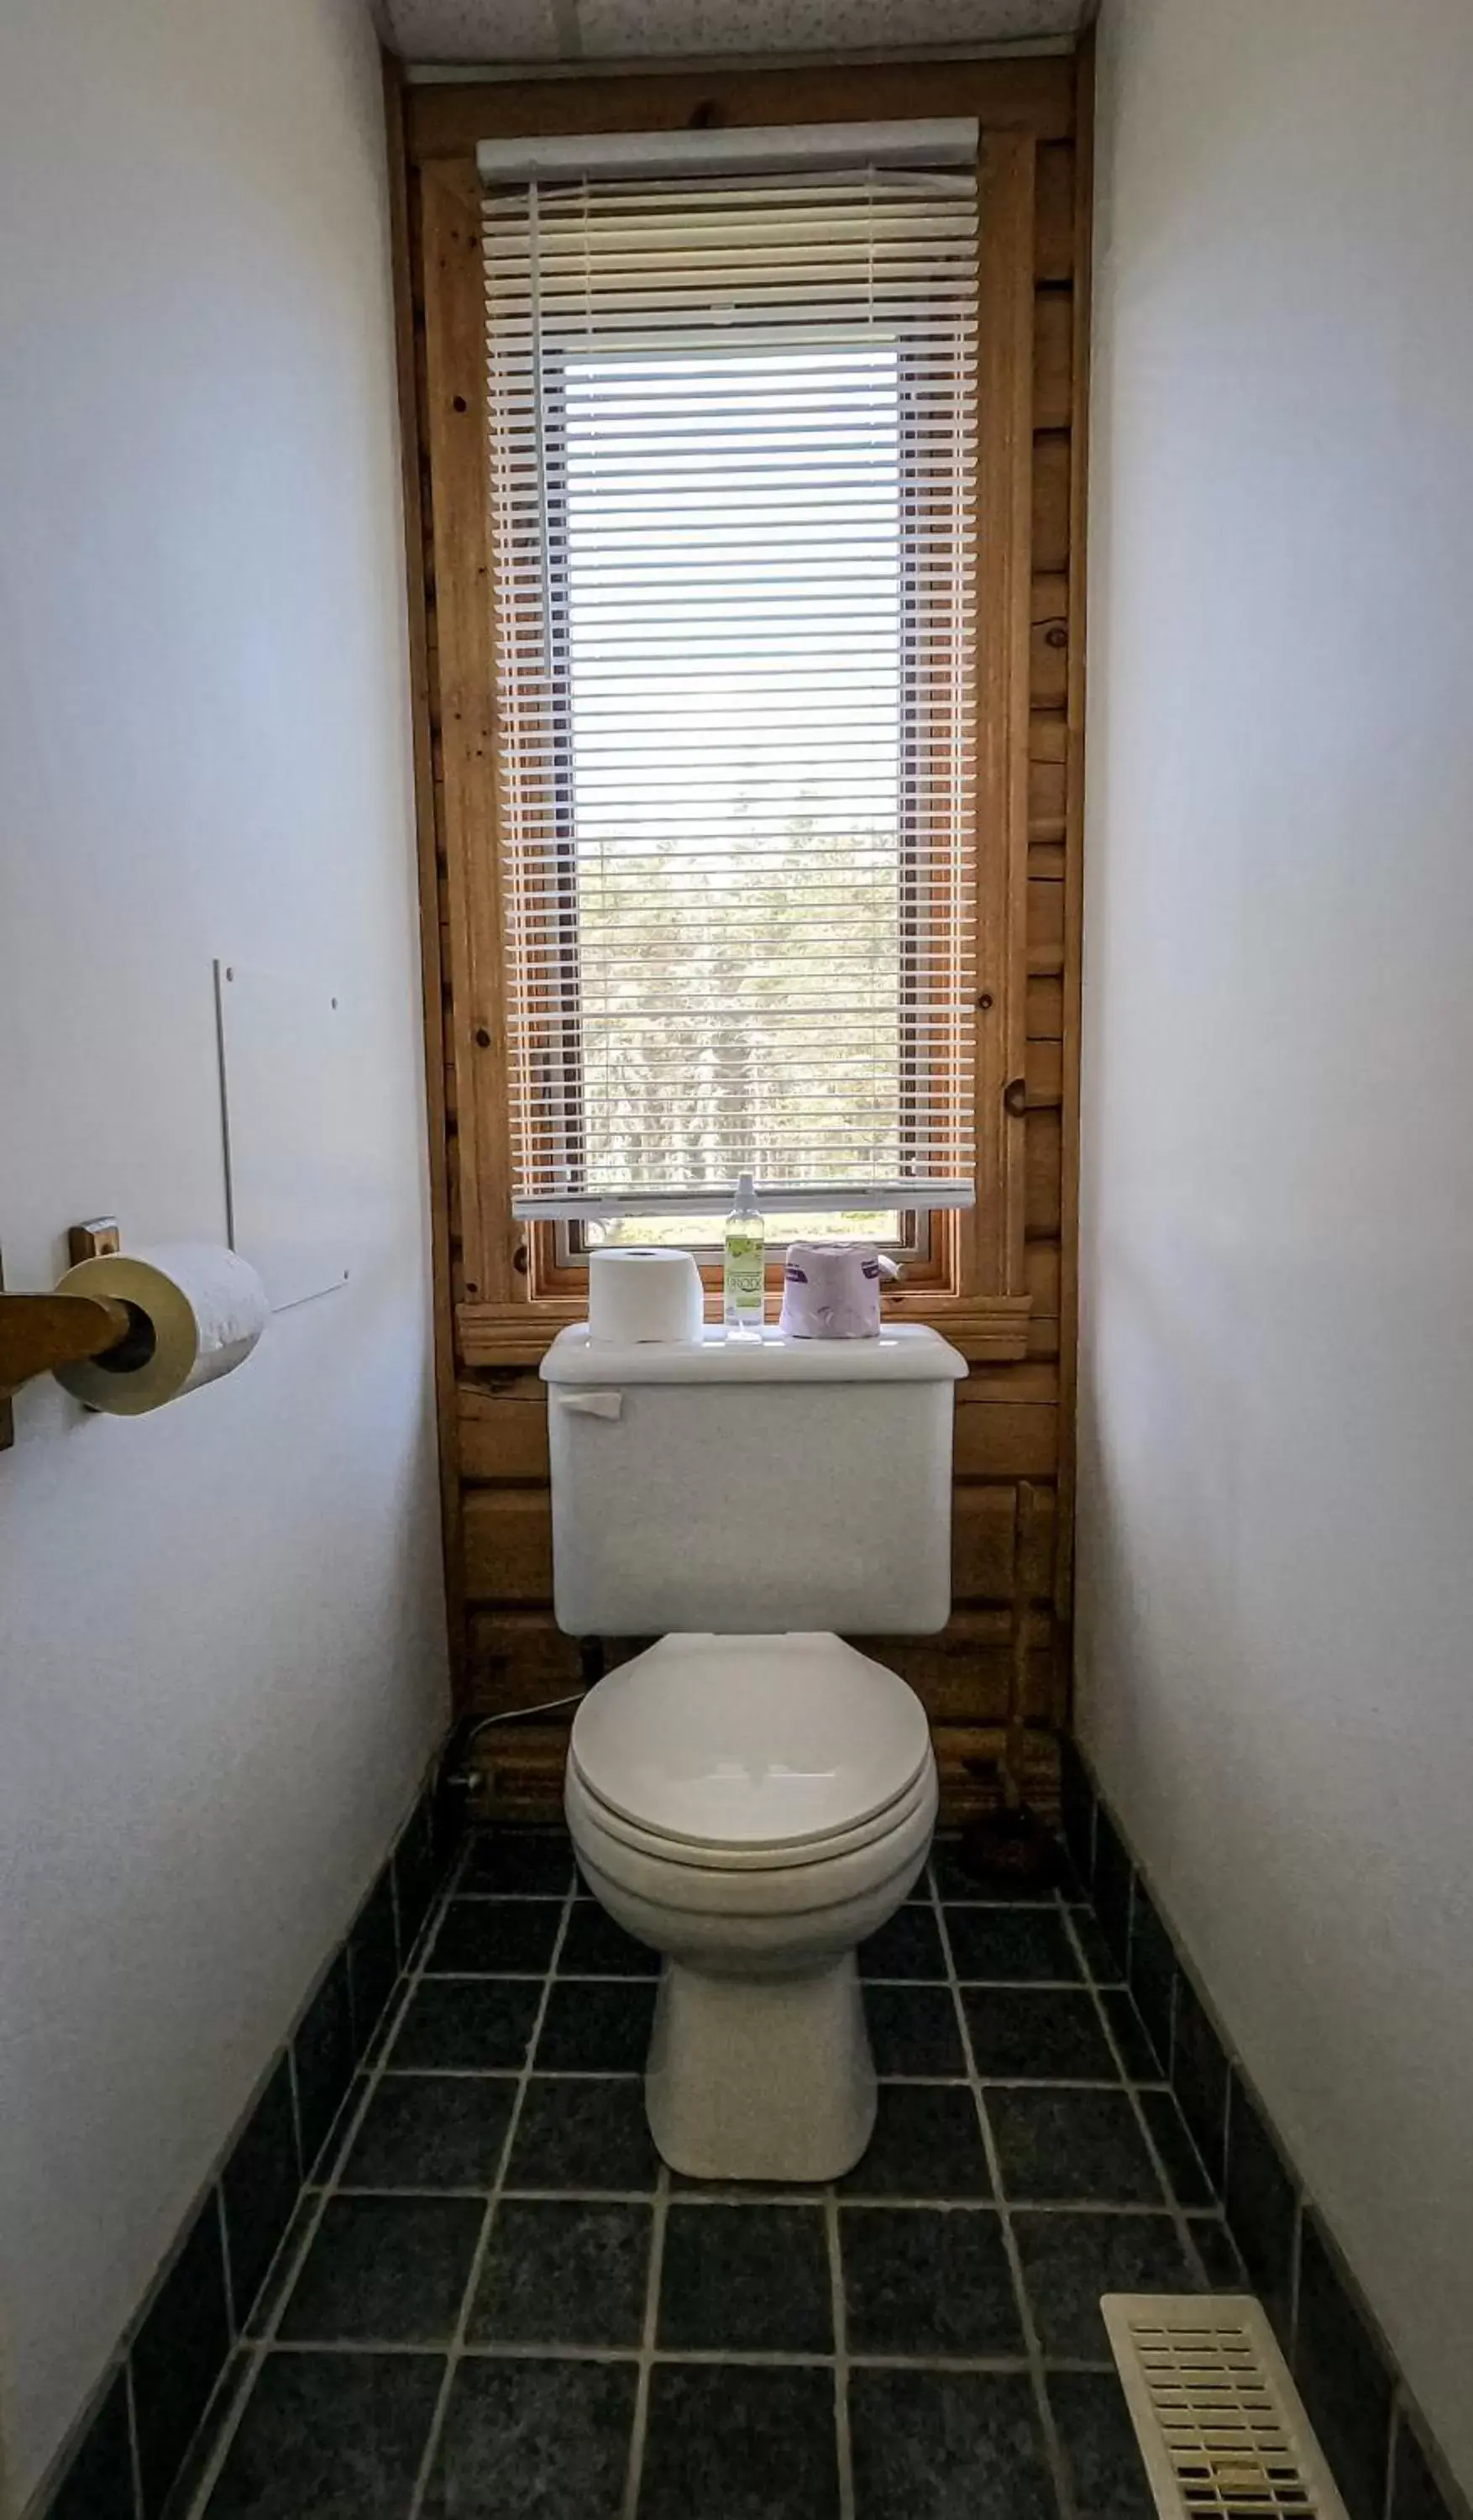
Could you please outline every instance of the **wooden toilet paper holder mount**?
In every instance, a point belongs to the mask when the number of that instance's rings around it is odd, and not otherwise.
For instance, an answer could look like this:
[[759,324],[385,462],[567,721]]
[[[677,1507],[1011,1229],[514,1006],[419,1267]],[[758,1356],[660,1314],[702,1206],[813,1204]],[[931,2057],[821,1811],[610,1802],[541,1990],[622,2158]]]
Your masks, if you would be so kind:
[[[136,1328],[130,1305],[114,1298],[74,1293],[6,1293],[0,1277],[0,1450],[15,1441],[9,1400],[30,1379],[57,1367],[105,1356],[133,1339]],[[71,1265],[88,1258],[111,1256],[121,1248],[116,1220],[95,1219],[69,1229],[67,1240]]]

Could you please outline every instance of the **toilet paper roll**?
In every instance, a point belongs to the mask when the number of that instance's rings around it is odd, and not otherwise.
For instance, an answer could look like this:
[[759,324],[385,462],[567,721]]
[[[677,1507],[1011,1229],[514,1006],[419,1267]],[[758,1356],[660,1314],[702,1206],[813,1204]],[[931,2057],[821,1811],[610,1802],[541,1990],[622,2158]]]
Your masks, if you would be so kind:
[[794,1241],[787,1251],[780,1328],[786,1338],[840,1339],[878,1337],[881,1326],[881,1277],[897,1274],[894,1265],[877,1252],[872,1244],[835,1241]]
[[92,1359],[59,1369],[57,1378],[75,1398],[108,1415],[142,1415],[233,1371],[252,1350],[268,1318],[267,1294],[254,1269],[231,1249],[204,1243],[179,1243],[83,1261],[65,1274],[57,1291],[112,1297],[129,1305],[133,1318],[132,1335],[109,1358]]
[[703,1295],[698,1268],[689,1252],[651,1247],[600,1250],[591,1255],[589,1275],[590,1342],[599,1345],[697,1341],[701,1333]]

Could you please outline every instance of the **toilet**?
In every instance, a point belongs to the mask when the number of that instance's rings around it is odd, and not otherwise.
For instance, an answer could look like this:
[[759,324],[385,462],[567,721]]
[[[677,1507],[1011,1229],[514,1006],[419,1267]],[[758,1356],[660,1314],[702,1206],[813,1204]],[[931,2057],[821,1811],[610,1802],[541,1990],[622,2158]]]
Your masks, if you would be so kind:
[[659,1638],[590,1689],[572,1725],[564,1795],[567,1822],[588,1887],[621,1925],[663,1957],[645,2091],[659,2153],[676,2172],[707,2180],[811,2183],[842,2176],[862,2155],[874,2123],[875,2079],[855,1955],[908,1895],[926,1862],[938,1798],[925,1711],[905,1681],[839,1636],[935,1632],[949,1616],[953,1387],[967,1366],[935,1331],[906,1324],[855,1341],[736,1340],[709,1327],[697,1342],[595,1344],[585,1325],[562,1330],[547,1355],[557,1623],[575,1637]]

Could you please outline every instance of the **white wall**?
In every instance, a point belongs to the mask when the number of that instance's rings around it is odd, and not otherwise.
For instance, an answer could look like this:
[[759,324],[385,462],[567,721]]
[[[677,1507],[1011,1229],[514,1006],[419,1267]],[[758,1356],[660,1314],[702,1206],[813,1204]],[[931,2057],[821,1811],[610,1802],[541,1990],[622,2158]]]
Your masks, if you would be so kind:
[[1469,1615],[1473,1551],[1473,17],[1464,0],[1107,1],[1103,40],[1091,578],[1080,1680],[1084,1742],[1464,2483],[1473,2484],[1473,1649]]
[[19,1449],[0,1459],[0,2293],[13,2488],[23,2498],[60,2440],[276,2043],[379,1861],[447,1714],[428,1354],[423,1100],[381,102],[374,35],[355,0],[6,0],[0,36],[0,1243],[11,1287],[53,1282],[68,1220],[115,1210],[129,1241],[225,1232],[210,957],[339,982],[355,1032],[364,1219],[349,1286],[275,1319],[255,1359],[230,1381],[137,1422],[86,1419],[49,1383],[21,1397]]

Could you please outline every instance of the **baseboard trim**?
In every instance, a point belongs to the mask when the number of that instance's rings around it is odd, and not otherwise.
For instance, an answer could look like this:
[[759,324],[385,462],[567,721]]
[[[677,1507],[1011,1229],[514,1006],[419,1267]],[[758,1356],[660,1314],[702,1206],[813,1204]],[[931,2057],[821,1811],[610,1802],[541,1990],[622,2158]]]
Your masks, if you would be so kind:
[[1169,2079],[1253,2285],[1267,2310],[1354,2520],[1473,2520],[1473,2507],[1460,2492],[1405,2381],[1376,2318],[1184,1953],[1181,1936],[1145,1876],[1076,1741],[1061,1744],[1061,1805],[1065,1841]]
[[379,1870],[346,1933],[329,1956],[287,2037],[267,2062],[248,2102],[66,2443],[22,2516],[22,2520],[167,2520],[186,2497],[195,2442],[225,2378],[318,2160],[331,2139],[396,1982],[418,1940],[461,1825],[440,1783],[443,1752],[437,1752]]

